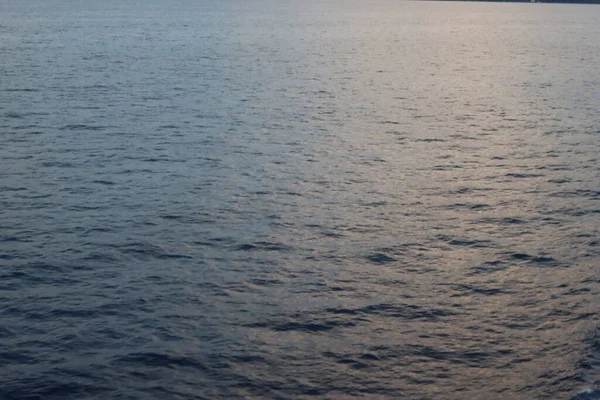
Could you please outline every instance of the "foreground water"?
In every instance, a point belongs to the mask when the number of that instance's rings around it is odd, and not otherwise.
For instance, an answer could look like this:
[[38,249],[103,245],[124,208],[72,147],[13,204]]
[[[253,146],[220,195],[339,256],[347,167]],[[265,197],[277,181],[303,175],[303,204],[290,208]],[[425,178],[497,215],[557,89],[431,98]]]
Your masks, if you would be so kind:
[[87,2],[9,0],[0,9],[0,395],[2,399],[402,398],[413,399],[541,399],[598,398],[599,367],[600,139],[600,7],[575,5],[328,1],[324,2],[226,1],[216,5],[209,1]]

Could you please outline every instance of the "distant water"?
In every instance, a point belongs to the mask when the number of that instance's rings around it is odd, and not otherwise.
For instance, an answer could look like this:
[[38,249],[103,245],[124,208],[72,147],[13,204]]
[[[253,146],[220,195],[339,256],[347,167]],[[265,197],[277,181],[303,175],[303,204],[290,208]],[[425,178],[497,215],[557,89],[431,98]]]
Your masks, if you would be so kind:
[[573,5],[329,0],[121,1],[5,0],[0,9],[0,399],[354,399],[599,399],[600,377],[600,6]]

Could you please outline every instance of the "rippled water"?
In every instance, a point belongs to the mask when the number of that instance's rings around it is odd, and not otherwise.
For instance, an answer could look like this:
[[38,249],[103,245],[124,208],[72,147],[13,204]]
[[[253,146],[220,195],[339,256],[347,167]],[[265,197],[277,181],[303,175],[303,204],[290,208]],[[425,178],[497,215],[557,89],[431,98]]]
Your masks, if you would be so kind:
[[419,399],[598,399],[600,356],[600,159],[600,7],[576,5],[350,1],[201,1],[87,2],[7,0],[0,11],[0,399],[404,398]]

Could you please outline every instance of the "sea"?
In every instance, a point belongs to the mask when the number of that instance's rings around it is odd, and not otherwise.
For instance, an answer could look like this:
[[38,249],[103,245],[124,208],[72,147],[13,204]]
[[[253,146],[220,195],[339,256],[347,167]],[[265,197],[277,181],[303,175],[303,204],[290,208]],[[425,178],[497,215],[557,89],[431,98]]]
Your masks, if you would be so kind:
[[600,5],[372,0],[0,0],[0,400],[111,399],[239,399],[600,400]]

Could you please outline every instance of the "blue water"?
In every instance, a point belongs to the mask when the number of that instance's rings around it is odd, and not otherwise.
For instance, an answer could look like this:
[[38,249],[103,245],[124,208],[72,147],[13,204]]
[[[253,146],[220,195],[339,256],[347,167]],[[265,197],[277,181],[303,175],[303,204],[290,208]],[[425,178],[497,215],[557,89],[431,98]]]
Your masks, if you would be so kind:
[[0,10],[0,399],[213,399],[217,398],[328,399],[599,399],[600,376],[600,152],[600,7],[588,5],[374,1],[195,1],[93,2],[6,0]]

